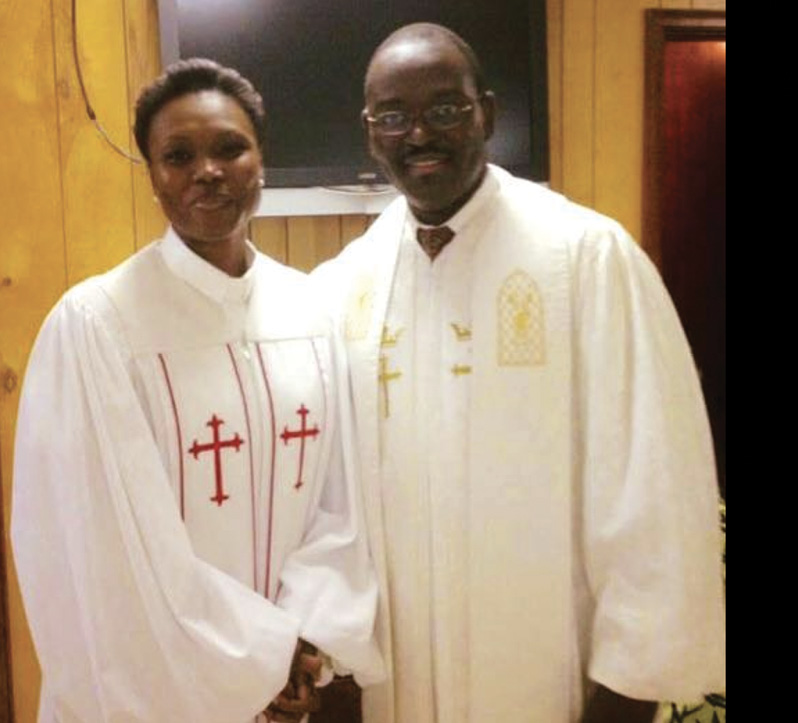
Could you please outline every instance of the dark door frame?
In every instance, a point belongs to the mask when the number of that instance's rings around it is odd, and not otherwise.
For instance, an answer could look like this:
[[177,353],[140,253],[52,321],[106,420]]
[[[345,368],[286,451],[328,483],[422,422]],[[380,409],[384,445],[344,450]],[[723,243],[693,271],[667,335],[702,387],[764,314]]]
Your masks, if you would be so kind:
[[662,118],[665,46],[667,42],[683,40],[726,40],[726,12],[703,10],[671,10],[649,9],[645,12],[645,81],[644,156],[642,210],[643,214],[642,244],[657,266],[661,265],[662,222],[660,202],[662,189],[661,184],[663,146],[661,134],[662,130]]
[[[721,192],[725,209],[725,185],[712,199],[714,205],[694,207],[695,217],[673,217],[672,203],[675,164],[681,163],[679,148],[674,145],[673,124],[671,120],[674,68],[665,66],[679,49],[676,44],[726,43],[726,12],[703,10],[667,10],[651,9],[645,11],[645,92],[642,245],[659,269],[674,298],[700,370],[707,372],[702,384],[713,434],[720,494],[725,499],[726,490],[725,377],[725,299],[715,295],[696,306],[695,298],[688,296],[688,287],[698,281],[705,282],[710,293],[725,295],[725,222],[722,230],[718,224]],[[725,184],[725,146],[723,150],[723,170],[707,157],[700,162],[706,163],[707,178],[718,184],[721,173]],[[703,222],[711,225],[700,230],[705,236],[679,236],[675,230],[686,224],[697,230]],[[681,137],[686,149],[701,148],[701,135]],[[685,188],[694,193],[694,177],[686,177]],[[705,132],[709,126],[702,126],[702,117],[698,114],[694,119]],[[721,113],[725,123],[725,107]],[[695,257],[683,255],[695,252]],[[698,287],[689,292],[699,293]]]

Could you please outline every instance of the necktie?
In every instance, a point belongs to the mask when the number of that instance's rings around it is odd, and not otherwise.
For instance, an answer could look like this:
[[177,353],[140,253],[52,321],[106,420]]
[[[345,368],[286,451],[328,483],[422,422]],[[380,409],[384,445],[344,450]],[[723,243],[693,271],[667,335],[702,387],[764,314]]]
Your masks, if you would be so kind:
[[431,260],[434,260],[446,244],[450,242],[454,235],[453,230],[447,226],[439,226],[441,227],[423,228],[417,228],[417,239],[420,244]]

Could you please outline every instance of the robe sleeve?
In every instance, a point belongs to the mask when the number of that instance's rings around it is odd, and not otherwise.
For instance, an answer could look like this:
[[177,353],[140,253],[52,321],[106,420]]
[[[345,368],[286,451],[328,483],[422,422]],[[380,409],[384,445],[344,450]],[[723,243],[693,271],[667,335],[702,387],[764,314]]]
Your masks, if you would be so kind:
[[585,236],[577,249],[576,389],[581,436],[583,554],[593,607],[589,677],[624,695],[640,699],[686,701],[700,700],[704,694],[725,691],[725,596],[722,579],[722,541],[719,520],[719,496],[710,430],[697,370],[676,311],[654,265],[622,228],[610,225]]
[[66,295],[46,319],[32,351],[22,391],[16,435],[11,540],[25,608],[42,671],[42,702],[61,721],[191,721],[195,723],[245,723],[266,707],[286,683],[298,636],[299,620],[194,555],[155,442],[134,389],[124,345],[110,302],[95,288],[84,284]]
[[378,583],[366,540],[365,523],[357,478],[353,423],[343,345],[338,337],[331,337],[337,405],[337,428],[329,468],[319,500],[301,546],[288,557],[281,573],[281,586],[278,603],[301,620],[300,636],[315,645],[331,658],[336,672],[353,675],[361,687],[377,683],[385,679],[384,664],[376,642],[375,630],[378,596]]

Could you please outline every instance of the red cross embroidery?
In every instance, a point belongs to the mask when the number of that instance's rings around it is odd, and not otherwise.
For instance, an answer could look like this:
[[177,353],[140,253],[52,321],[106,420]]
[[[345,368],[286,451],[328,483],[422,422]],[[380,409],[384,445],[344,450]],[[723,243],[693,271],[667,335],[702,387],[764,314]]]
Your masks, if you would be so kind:
[[286,426],[280,436],[283,441],[287,445],[291,439],[300,438],[300,455],[298,476],[294,486],[298,491],[304,484],[302,477],[304,461],[305,445],[305,440],[308,436],[315,439],[319,432],[318,425],[314,424],[313,429],[308,429],[306,425],[309,410],[302,404],[296,412],[301,418],[301,425],[299,430],[290,430]]
[[237,453],[244,442],[237,433],[231,440],[220,440],[219,427],[225,423],[214,414],[206,426],[210,426],[213,430],[213,441],[206,444],[201,444],[195,439],[193,445],[188,451],[196,460],[203,451],[214,451],[214,461],[216,494],[209,499],[219,506],[230,496],[224,493],[223,485],[221,459],[221,449],[229,447],[233,447]]

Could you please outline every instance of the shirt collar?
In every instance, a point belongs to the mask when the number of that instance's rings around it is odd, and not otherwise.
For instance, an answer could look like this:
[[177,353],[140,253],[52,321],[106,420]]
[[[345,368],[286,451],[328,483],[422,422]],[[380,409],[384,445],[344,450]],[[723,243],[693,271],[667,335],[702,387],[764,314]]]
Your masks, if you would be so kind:
[[244,303],[250,298],[256,276],[255,267],[259,260],[255,247],[250,242],[246,241],[247,270],[242,277],[232,277],[211,264],[191,250],[180,238],[170,225],[159,245],[160,250],[165,263],[172,273],[208,297],[219,303]]

